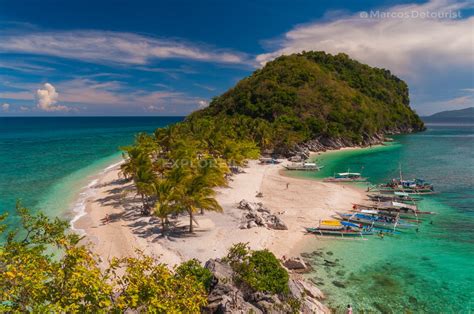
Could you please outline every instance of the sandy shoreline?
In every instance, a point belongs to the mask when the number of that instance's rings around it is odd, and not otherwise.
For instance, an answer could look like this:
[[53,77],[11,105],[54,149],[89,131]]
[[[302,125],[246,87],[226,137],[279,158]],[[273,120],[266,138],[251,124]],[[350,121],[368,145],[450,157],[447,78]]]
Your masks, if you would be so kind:
[[[74,223],[74,228],[85,230],[87,241],[92,243],[92,250],[100,256],[104,262],[114,257],[123,257],[137,254],[134,250],[138,249],[149,255],[155,256],[162,262],[171,266],[192,258],[196,258],[203,262],[211,258],[221,257],[225,255],[229,247],[238,242],[248,242],[253,249],[269,249],[278,257],[296,255],[303,251],[306,243],[310,240],[314,241],[314,236],[306,234],[304,228],[315,225],[319,219],[329,218],[337,210],[346,210],[354,203],[362,202],[365,193],[352,187],[319,181],[286,177],[281,174],[282,165],[261,165],[251,160],[244,173],[233,176],[228,187],[218,189],[217,199],[224,209],[224,214],[207,212],[203,215],[197,215],[196,219],[199,224],[192,235],[183,232],[172,234],[166,237],[161,236],[159,219],[152,217],[144,217],[139,214],[140,200],[135,194],[132,184],[119,178],[119,165],[109,167],[100,174],[94,187],[94,193],[84,201],[86,214]],[[237,203],[243,199],[255,202],[261,202],[274,213],[278,213],[287,226],[289,230],[272,230],[264,228],[238,229],[243,210],[237,208]],[[175,222],[178,227],[186,228],[188,221],[187,215],[178,218]],[[256,198],[257,192],[263,192],[263,198]],[[108,213],[110,219],[109,223],[105,223],[105,217]]]

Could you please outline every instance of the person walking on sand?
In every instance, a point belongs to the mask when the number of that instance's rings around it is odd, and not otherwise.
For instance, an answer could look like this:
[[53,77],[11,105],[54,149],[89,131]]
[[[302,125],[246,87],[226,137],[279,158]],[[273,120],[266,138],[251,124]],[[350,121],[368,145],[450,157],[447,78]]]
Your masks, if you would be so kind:
[[289,183],[286,183],[286,188],[288,191],[289,185]]
[[106,214],[104,221],[106,225],[107,224],[108,224],[110,220],[109,218],[109,214]]

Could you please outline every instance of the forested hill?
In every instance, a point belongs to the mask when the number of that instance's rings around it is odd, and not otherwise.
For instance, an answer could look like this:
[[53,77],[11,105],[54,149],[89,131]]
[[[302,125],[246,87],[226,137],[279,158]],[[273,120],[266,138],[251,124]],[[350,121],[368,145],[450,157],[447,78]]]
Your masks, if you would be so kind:
[[351,59],[345,54],[332,55],[322,52],[305,52],[279,57],[254,73],[220,96],[213,99],[208,107],[192,114],[187,120],[207,119],[248,126],[247,131],[249,136],[256,139],[260,147],[288,149],[297,144],[313,141],[332,143],[336,141],[341,145],[355,145],[375,141],[385,134],[405,133],[423,130],[424,126],[419,117],[409,106],[409,93],[407,84],[386,70],[371,67]]

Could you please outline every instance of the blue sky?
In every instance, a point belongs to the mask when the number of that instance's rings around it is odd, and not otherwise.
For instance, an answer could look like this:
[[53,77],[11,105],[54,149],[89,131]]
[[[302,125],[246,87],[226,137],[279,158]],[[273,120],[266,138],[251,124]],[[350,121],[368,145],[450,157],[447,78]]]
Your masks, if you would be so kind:
[[209,100],[231,87],[239,80],[278,56],[306,50],[322,50],[332,53],[344,52],[363,63],[388,69],[409,83],[412,105],[420,114],[428,114],[442,110],[465,108],[474,105],[474,22],[472,2],[437,0],[427,2],[399,1],[228,1],[224,0],[208,1],[26,1],[0,1],[0,115],[183,115],[207,105]]

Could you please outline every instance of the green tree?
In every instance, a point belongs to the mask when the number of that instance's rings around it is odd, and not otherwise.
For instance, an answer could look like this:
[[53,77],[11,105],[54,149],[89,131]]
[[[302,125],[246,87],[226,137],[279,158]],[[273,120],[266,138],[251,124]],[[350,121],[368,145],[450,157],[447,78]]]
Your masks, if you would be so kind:
[[[181,312],[192,313],[199,313],[201,308],[207,304],[207,295],[204,283],[208,281],[206,272],[195,264],[188,262],[176,273],[171,272],[167,267],[156,260],[139,252],[137,258],[114,259],[104,271],[99,266],[99,258],[91,253],[87,246],[79,244],[80,239],[78,235],[66,231],[69,226],[68,222],[57,219],[52,220],[41,214],[32,216],[26,208],[17,205],[22,222],[23,229],[10,232],[5,243],[0,244],[0,312],[21,312],[100,313],[134,311],[161,313]],[[3,225],[0,230],[5,230]]]

